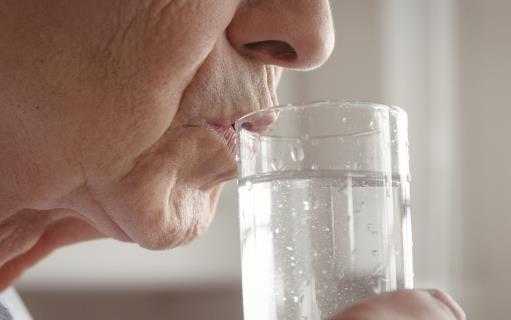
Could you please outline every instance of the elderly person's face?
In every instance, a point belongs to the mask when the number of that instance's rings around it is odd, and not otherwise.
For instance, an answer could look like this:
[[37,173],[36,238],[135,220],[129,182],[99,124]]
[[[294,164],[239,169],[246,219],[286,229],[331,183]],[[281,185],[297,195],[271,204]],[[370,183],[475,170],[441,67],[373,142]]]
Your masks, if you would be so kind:
[[282,67],[305,69],[316,67],[326,59],[334,45],[328,0],[111,0],[4,0],[0,5],[0,263],[0,285],[5,286],[23,270],[57,247],[86,239],[107,236],[124,241],[132,241],[151,249],[167,248],[190,241],[207,228],[212,218],[221,182],[233,178],[236,170],[232,154],[232,144],[226,142],[233,133],[231,126],[240,115],[276,104],[275,89]]

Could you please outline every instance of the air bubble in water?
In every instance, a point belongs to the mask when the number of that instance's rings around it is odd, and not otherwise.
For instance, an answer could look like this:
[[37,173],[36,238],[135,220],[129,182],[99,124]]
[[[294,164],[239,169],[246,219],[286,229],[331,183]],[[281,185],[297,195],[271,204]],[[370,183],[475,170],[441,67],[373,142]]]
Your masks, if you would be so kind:
[[311,205],[310,201],[306,200],[304,200],[303,203],[303,209],[307,211],[311,210]]
[[373,293],[377,294],[381,294],[382,292],[381,284],[379,283],[377,283],[373,288]]
[[303,148],[301,144],[291,145],[291,159],[296,162],[299,162],[303,160],[304,158],[304,152]]

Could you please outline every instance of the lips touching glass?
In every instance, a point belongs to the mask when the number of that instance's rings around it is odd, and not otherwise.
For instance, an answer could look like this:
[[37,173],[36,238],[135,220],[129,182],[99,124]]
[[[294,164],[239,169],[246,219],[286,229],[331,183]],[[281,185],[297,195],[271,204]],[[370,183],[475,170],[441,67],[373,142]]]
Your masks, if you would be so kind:
[[350,304],[375,294],[413,286],[409,192],[410,177],[408,166],[407,119],[404,110],[379,104],[352,102],[323,102],[306,105],[291,105],[271,108],[245,116],[236,123],[238,150],[240,224],[242,256],[243,300],[245,320],[301,320],[328,319]]

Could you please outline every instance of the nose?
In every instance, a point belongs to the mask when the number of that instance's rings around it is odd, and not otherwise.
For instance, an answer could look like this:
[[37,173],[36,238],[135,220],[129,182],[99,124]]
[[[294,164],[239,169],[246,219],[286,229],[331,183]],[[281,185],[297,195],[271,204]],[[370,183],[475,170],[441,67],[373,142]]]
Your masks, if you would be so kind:
[[227,30],[227,36],[232,45],[243,55],[261,61],[265,64],[282,66],[287,68],[305,70],[316,68],[325,62],[333,50],[334,42],[334,31],[330,8],[328,0],[248,0],[242,2]]

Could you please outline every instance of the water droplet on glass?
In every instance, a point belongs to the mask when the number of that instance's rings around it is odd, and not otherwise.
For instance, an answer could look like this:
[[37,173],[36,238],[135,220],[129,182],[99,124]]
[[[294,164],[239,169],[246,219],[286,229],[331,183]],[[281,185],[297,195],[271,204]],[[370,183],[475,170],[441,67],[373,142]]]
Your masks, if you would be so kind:
[[327,273],[327,270],[322,270],[321,274],[322,273],[324,275],[328,274]]
[[280,182],[278,181],[277,180],[274,184],[273,182],[272,189],[274,192],[278,192],[280,189]]
[[280,233],[280,229],[278,228],[277,227],[274,231],[275,234],[279,234]]
[[347,121],[347,117],[342,117],[341,121],[344,123],[348,122]]
[[373,256],[377,256],[378,254],[378,250],[372,250],[372,254]]
[[369,126],[371,129],[374,129],[375,123],[374,125],[374,121],[370,121]]
[[289,246],[288,246],[285,248],[289,251],[293,251],[293,248]]
[[276,171],[278,170],[282,170],[284,167],[284,162],[279,158],[273,158],[271,162],[271,168]]
[[304,200],[303,203],[303,209],[307,211],[311,210],[311,205],[309,201],[308,200]]
[[284,302],[288,300],[286,299],[288,298],[284,297],[282,299]]
[[299,301],[299,297],[297,296],[293,296],[293,302],[298,303]]
[[330,232],[331,229],[329,227],[325,227],[323,230],[325,231],[323,232]]
[[311,167],[312,170],[317,170],[318,169],[318,165],[316,164],[312,164]]
[[352,169],[351,168],[351,163],[350,165],[349,163],[345,165],[345,169],[348,170]]
[[296,162],[299,162],[303,160],[304,158],[304,152],[303,148],[301,144],[296,144],[291,146],[291,159]]
[[252,183],[249,181],[248,180],[245,184],[245,187],[249,192],[252,188]]
[[409,173],[406,177],[408,183],[411,183],[411,176]]
[[318,210],[316,209],[320,208],[321,204],[322,204],[320,200],[319,199],[315,199],[311,202],[313,202],[312,209],[314,210]]
[[367,229],[370,233],[374,235],[377,234],[378,234],[378,230],[372,223],[368,223],[367,225]]
[[372,275],[374,276],[381,275],[384,269],[385,265],[384,264],[380,264],[373,270]]

